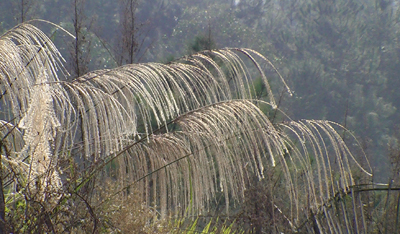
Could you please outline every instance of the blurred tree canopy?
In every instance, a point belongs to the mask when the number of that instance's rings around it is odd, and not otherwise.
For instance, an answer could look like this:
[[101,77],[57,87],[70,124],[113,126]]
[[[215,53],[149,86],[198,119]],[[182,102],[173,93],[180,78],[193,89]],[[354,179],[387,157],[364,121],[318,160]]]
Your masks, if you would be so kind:
[[[398,141],[393,137],[399,117],[400,94],[395,88],[400,86],[399,73],[400,58],[399,33],[400,10],[398,2],[389,0],[245,0],[219,1],[215,0],[195,1],[163,0],[136,0],[135,16],[137,56],[137,61],[168,61],[172,57],[178,57],[186,54],[202,44],[212,43],[212,47],[246,47],[254,49],[266,55],[289,82],[295,94],[292,98],[282,97],[281,109],[298,118],[319,119],[329,119],[343,124],[357,135],[362,142],[371,161],[379,175],[379,170],[385,170],[384,161],[388,144],[393,144]],[[123,1],[93,0],[85,0],[85,26],[91,26],[82,29],[90,43],[91,60],[88,64],[90,70],[107,67],[115,67],[117,63],[114,52],[120,50],[122,7]],[[41,18],[59,24],[72,31],[73,18],[71,14],[73,10],[73,1],[30,0],[24,5],[11,0],[0,1],[0,33],[25,19]],[[68,49],[61,46],[60,50],[66,55]],[[60,39],[60,45],[70,38],[65,37]]]

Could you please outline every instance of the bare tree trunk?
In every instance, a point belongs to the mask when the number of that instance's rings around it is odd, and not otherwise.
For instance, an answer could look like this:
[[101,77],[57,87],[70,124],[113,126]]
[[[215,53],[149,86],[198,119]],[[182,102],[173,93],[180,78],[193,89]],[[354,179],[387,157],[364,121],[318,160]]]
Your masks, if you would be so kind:
[[25,20],[24,7],[24,0],[21,0],[21,9],[20,7],[21,13],[21,22],[22,24]]
[[14,3],[17,9],[16,15],[17,15],[16,19],[18,23],[22,23],[29,19],[29,14],[33,8],[34,2],[34,0],[18,0],[20,1],[15,1]]
[[138,4],[138,0],[121,0],[121,20],[120,18],[121,26],[121,38],[118,59],[118,66],[125,64],[131,64],[135,62],[138,49],[137,37],[138,27],[136,20],[136,12]]
[[74,28],[75,40],[73,46],[70,51],[72,59],[72,70],[74,71],[76,78],[88,72],[88,66],[90,59],[90,42],[86,38],[87,34],[88,33],[84,31],[88,29],[85,25],[86,18],[84,14],[84,7],[86,0],[73,0],[73,24]]

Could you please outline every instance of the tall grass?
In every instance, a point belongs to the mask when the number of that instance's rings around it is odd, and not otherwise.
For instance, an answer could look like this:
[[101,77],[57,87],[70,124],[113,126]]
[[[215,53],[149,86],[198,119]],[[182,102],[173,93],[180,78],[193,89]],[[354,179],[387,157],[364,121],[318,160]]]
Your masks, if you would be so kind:
[[[254,175],[258,181],[275,173],[282,175],[267,187],[273,213],[278,212],[291,230],[295,232],[302,222],[313,220],[315,231],[325,229],[325,224],[329,226],[338,225],[329,212],[322,212],[326,203],[337,198],[337,194],[348,193],[355,184],[354,172],[370,177],[371,169],[363,153],[353,154],[338,132],[344,127],[330,121],[314,120],[294,121],[279,110],[270,84],[271,80],[290,96],[291,92],[284,79],[266,57],[251,49],[231,48],[203,51],[166,64],[155,63],[131,64],[111,69],[93,71],[72,80],[63,66],[63,58],[53,43],[42,31],[30,24],[21,24],[0,36],[0,88],[2,104],[2,159],[5,205],[12,219],[12,210],[22,202],[25,209],[39,209],[42,215],[35,219],[27,215],[20,220],[31,221],[23,227],[31,231],[60,231],[71,230],[77,226],[91,227],[94,233],[108,222],[99,220],[100,207],[117,196],[129,196],[135,186],[146,205],[154,207],[162,218],[171,213],[199,214],[213,208],[217,196],[223,197],[227,213],[234,203],[241,203]],[[83,221],[69,222],[67,217],[74,214],[65,211],[82,203],[86,208]],[[254,77],[260,77],[267,94],[267,100],[255,100]],[[115,183],[115,192],[96,200],[93,196],[106,187],[105,180]],[[270,113],[280,113],[282,121],[274,122],[269,119]],[[272,229],[279,230],[278,222],[272,222]],[[359,164],[359,155],[365,166]]]

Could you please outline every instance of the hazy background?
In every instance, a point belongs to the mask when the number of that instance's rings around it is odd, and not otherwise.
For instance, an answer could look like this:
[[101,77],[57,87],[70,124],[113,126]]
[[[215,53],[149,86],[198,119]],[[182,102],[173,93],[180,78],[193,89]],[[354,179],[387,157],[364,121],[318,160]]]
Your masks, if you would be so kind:
[[[400,63],[399,24],[400,18],[399,1],[381,0],[223,0],[54,0],[0,0],[0,32],[3,33],[17,24],[32,19],[44,19],[60,25],[73,34],[78,36],[76,40],[61,31],[42,23],[35,23],[53,39],[67,61],[66,66],[71,72],[71,78],[91,70],[109,68],[133,62],[166,62],[199,50],[229,47],[247,47],[258,51],[267,57],[283,75],[294,92],[293,98],[282,94],[280,106],[292,119],[328,119],[342,124],[356,135],[380,179],[390,177],[390,157],[399,157],[398,124],[400,104]],[[259,98],[265,95],[262,85],[255,82]],[[280,96],[279,87],[273,87]],[[132,53],[127,52],[130,44]]]

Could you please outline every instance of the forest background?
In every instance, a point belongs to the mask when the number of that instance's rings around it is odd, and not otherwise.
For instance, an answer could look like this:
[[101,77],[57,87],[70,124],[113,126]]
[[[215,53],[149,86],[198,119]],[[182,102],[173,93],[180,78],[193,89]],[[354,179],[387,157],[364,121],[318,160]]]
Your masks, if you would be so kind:
[[[399,149],[398,125],[400,102],[396,88],[400,87],[399,72],[400,58],[399,31],[400,11],[398,1],[372,0],[337,0],[333,1],[315,0],[283,0],[279,1],[267,0],[200,1],[124,0],[114,1],[92,0],[51,1],[47,0],[2,0],[0,4],[0,34],[19,23],[34,19],[43,19],[58,24],[76,36],[75,40],[54,28],[44,25],[41,29],[46,30],[68,62],[67,70],[71,71],[71,77],[77,77],[95,69],[112,68],[126,64],[151,61],[164,62],[205,49],[215,49],[225,47],[242,47],[251,48],[268,57],[286,80],[294,93],[292,98],[283,92],[275,91],[279,98],[279,108],[296,119],[326,119],[340,123],[352,132],[360,142],[373,168],[374,181],[386,181],[393,176],[390,169],[391,158]],[[258,99],[266,98],[267,92],[261,81],[256,88]]]
[[[0,33],[21,22],[36,18],[43,19],[60,25],[74,34],[79,34],[79,49],[75,50],[75,42],[64,34],[57,32],[52,35],[56,45],[69,63],[68,68],[76,72],[71,76],[79,76],[88,71],[103,68],[112,68],[126,63],[139,62],[165,62],[202,49],[229,47],[244,47],[256,50],[268,57],[285,78],[294,92],[294,96],[290,98],[283,96],[281,100],[281,109],[297,119],[326,119],[340,123],[354,133],[363,145],[364,150],[373,166],[375,175],[386,180],[389,176],[389,153],[398,146],[398,124],[400,104],[400,94],[395,87],[400,87],[399,1],[377,0],[339,0],[333,1],[311,0],[282,1],[262,0],[203,1],[153,0],[140,1],[74,0],[69,1],[31,0],[12,1],[5,0],[0,2]],[[133,17],[131,22],[126,21],[129,7],[133,9]],[[123,47],[130,46],[125,38],[132,35],[132,51]]]

